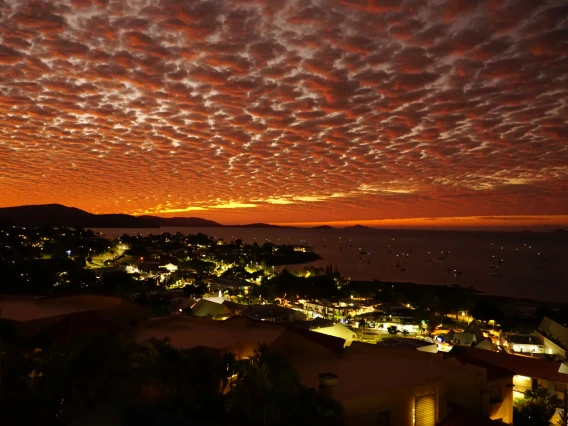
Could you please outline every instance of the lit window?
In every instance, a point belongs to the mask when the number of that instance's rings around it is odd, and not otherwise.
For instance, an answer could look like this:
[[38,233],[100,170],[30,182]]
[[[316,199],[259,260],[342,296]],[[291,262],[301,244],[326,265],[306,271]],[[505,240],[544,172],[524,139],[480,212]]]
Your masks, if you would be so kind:
[[414,426],[435,426],[436,418],[436,410],[435,393],[424,395],[418,396],[415,398],[414,415]]

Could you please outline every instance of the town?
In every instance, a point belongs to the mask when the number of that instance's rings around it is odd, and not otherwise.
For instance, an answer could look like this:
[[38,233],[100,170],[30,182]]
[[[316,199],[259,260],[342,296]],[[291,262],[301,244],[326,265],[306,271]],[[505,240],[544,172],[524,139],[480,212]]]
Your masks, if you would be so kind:
[[[312,424],[355,424],[404,425],[567,424],[568,344],[568,306],[490,296],[471,288],[374,281],[354,281],[344,278],[335,266],[317,267],[308,264],[322,258],[308,245],[278,245],[269,241],[247,244],[237,238],[229,242],[202,234],[124,235],[113,240],[81,227],[0,227],[0,395],[5,419],[25,418],[32,425],[39,415],[54,419],[42,424],[92,424],[91,416],[113,416],[100,410],[113,401],[108,389],[95,389],[91,395],[73,395],[73,375],[86,387],[95,386],[97,367],[85,377],[85,371],[66,371],[68,390],[55,386],[61,365],[53,367],[55,354],[74,361],[73,366],[116,354],[128,341],[129,350],[152,347],[153,357],[188,356],[201,373],[186,378],[181,368],[150,384],[136,376],[148,390],[130,399],[167,410],[180,397],[176,385],[201,398],[193,415],[204,425],[221,421],[219,412],[252,425],[243,410],[243,379],[253,363],[285,362],[301,389],[317,389],[319,410],[328,410],[329,416],[319,417],[304,406],[304,419]],[[35,398],[43,398],[53,385],[54,399],[35,414],[24,408]],[[230,408],[220,408],[218,400],[203,396],[209,391],[228,398]],[[291,424],[296,418],[280,417],[271,424]],[[228,354],[233,358],[224,370],[218,368]],[[247,372],[236,366],[247,359]],[[215,415],[207,413],[206,407],[218,407]]]

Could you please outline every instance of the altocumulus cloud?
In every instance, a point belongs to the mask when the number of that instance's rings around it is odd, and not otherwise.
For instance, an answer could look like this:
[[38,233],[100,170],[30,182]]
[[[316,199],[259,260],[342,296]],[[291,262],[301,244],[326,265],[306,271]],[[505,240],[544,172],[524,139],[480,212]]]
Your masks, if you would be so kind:
[[123,0],[17,1],[0,0],[0,205],[59,202],[99,212],[168,213],[207,211],[207,217],[229,220],[233,217],[282,222],[292,217],[298,221],[397,218],[409,217],[562,214],[568,213],[568,83],[568,7],[564,1],[365,0],[231,1]]

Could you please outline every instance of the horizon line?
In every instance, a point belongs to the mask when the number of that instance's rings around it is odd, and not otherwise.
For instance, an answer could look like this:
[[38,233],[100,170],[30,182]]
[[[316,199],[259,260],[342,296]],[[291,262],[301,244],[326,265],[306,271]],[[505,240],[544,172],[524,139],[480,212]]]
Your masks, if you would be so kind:
[[174,217],[185,218],[193,217],[214,222],[226,227],[251,225],[256,223],[284,227],[308,228],[322,226],[339,227],[350,227],[358,225],[376,229],[459,230],[505,229],[506,230],[528,228],[545,228],[549,229],[558,228],[562,229],[568,227],[568,214],[559,215],[485,215],[397,218],[345,220],[311,221],[285,222],[263,222],[257,221],[241,223],[222,223],[203,217],[181,215],[177,216],[172,215],[164,216],[157,214],[135,214],[122,212],[118,213],[92,213],[77,207],[56,203],[48,203],[44,204],[27,204],[16,206],[6,206],[1,208],[28,207],[35,206],[60,205],[67,208],[75,208],[94,215],[123,214],[135,217],[147,216],[165,219],[170,219]]
[[366,226],[375,229],[401,229],[440,230],[444,229],[451,230],[461,229],[466,230],[478,230],[499,228],[504,229],[533,228],[557,228],[562,229],[568,226],[568,215],[523,215],[483,216],[476,216],[427,217],[415,218],[354,220],[332,221],[286,222],[271,223],[278,226],[291,226],[305,228],[328,225],[328,226],[349,227],[357,225]]

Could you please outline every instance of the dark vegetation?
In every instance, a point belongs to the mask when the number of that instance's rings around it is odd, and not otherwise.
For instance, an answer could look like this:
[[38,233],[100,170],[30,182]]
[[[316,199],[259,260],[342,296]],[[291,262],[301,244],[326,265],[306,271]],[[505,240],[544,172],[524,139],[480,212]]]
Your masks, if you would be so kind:
[[535,389],[526,391],[524,397],[524,401],[514,408],[513,415],[513,421],[516,426],[549,426],[551,419],[555,413],[556,409],[561,406],[562,400],[556,394],[541,386],[537,386]]
[[298,375],[283,356],[262,345],[250,359],[237,361],[234,355],[199,347],[187,350],[177,349],[165,341],[155,339],[137,344],[121,338],[95,340],[74,349],[54,348],[26,353],[12,348],[0,348],[10,355],[10,369],[4,376],[3,393],[0,397],[0,425],[39,425],[50,426],[67,425],[94,410],[101,410],[111,417],[115,406],[123,424],[132,424],[153,425],[212,425],[283,426],[287,425],[334,426],[342,425],[342,410],[339,403],[313,389],[306,388],[300,384]]

